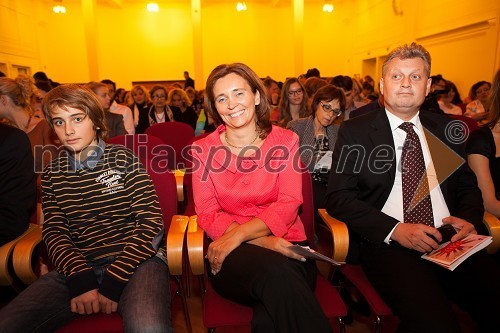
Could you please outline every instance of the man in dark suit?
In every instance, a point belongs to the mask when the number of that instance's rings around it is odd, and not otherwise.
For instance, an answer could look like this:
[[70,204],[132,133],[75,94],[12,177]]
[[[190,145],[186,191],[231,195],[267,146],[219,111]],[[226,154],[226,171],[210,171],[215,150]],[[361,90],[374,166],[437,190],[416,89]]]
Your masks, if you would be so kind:
[[[475,177],[463,160],[465,139],[449,129],[453,124],[449,118],[428,112],[418,112],[430,88],[430,54],[421,46],[415,43],[397,48],[391,53],[384,64],[380,83],[385,108],[347,121],[341,126],[334,151],[327,195],[327,209],[330,214],[347,223],[351,237],[351,252],[359,251],[359,259],[369,280],[401,321],[398,332],[459,332],[458,322],[449,304],[450,300],[469,312],[479,325],[481,331],[492,332],[500,327],[500,267],[483,251],[471,256],[452,272],[419,257],[424,253],[436,249],[442,237],[437,227],[448,223],[458,231],[451,241],[455,241],[482,230],[483,203]],[[409,185],[408,178],[418,168],[407,164],[407,157],[418,153],[422,171],[418,188],[425,190],[414,205],[407,202]],[[412,195],[413,201],[418,194],[415,190]]]

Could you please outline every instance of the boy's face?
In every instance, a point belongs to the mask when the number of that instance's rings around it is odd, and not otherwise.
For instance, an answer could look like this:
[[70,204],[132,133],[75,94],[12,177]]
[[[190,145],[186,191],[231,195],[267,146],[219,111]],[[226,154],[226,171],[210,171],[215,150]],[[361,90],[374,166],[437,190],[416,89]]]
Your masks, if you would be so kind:
[[81,155],[88,150],[91,150],[93,146],[97,145],[97,134],[93,123],[87,114],[81,110],[68,107],[67,110],[56,107],[51,111],[52,122],[55,132],[62,144],[75,155],[75,158],[79,160]]

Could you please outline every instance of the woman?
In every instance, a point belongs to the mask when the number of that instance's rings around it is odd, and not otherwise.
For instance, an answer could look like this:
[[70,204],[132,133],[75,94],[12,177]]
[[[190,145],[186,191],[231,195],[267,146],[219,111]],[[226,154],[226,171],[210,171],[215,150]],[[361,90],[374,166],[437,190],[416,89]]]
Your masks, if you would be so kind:
[[169,92],[168,97],[167,103],[172,109],[176,109],[180,110],[181,114],[180,121],[185,123],[189,125],[194,129],[196,128],[196,123],[198,116],[195,111],[191,106],[192,103],[188,96],[184,90],[178,88],[174,88]]
[[37,89],[32,78],[25,75],[19,75],[15,80],[5,77],[0,78],[0,118],[5,118],[14,126],[24,131],[28,136],[30,141],[35,162],[35,173],[42,173],[43,169],[53,158],[57,157],[59,142],[45,119],[43,118],[34,117],[31,102],[32,97]]
[[138,133],[144,133],[146,129],[150,126],[154,124],[172,121],[181,121],[181,113],[179,109],[175,108],[171,108],[167,105],[167,101],[168,93],[166,88],[159,85],[155,85],[150,91],[150,97],[153,102],[147,113],[143,115],[139,114]]
[[466,111],[464,115],[471,118],[475,120],[480,124],[484,124],[486,122],[487,114],[489,107],[489,103],[488,98],[491,87],[491,83],[484,81],[479,81],[472,86],[470,91],[469,96],[472,101],[466,105]]
[[147,118],[149,110],[151,106],[151,100],[149,94],[147,90],[144,86],[140,85],[134,85],[131,90],[129,99],[127,104],[132,111],[132,115],[134,120],[134,125],[136,129],[136,134],[141,134],[144,132],[138,132],[137,127],[138,129],[139,119],[141,116]]
[[213,133],[195,142],[191,151],[197,167],[193,169],[193,184],[195,208],[198,215],[198,224],[204,229],[211,240],[207,253],[207,259],[210,265],[208,276],[217,292],[226,298],[254,307],[252,326],[254,332],[270,331],[287,332],[330,332],[331,328],[313,293],[316,270],[315,264],[287,249],[293,243],[305,243],[306,237],[303,225],[298,215],[298,210],[302,202],[301,177],[300,170],[293,169],[293,161],[298,151],[298,137],[293,133],[271,124],[269,115],[270,109],[262,82],[256,74],[243,63],[217,66],[209,76],[206,87],[207,97],[206,107],[218,127]]
[[[324,201],[332,158],[332,154],[340,125],[344,119],[343,115],[346,107],[346,100],[344,94],[341,89],[329,84],[319,89],[314,95],[312,101],[312,114],[310,117],[291,121],[287,127],[299,135],[300,152],[301,160],[311,173],[313,180],[313,192],[315,211],[319,208],[324,208]],[[316,220],[319,221],[319,216],[316,215]]]
[[467,160],[470,167],[476,175],[479,187],[482,193],[485,210],[500,218],[500,69],[495,76],[490,101],[491,101],[488,122],[481,128],[471,133],[467,143]]
[[285,128],[290,120],[293,120],[307,117],[310,113],[308,105],[308,100],[309,98],[302,83],[296,78],[290,78],[285,81],[282,91],[279,107],[279,125]]
[[447,114],[457,115],[462,116],[462,109],[457,105],[453,104],[452,100],[453,101],[456,95],[456,88],[454,84],[450,81],[445,81],[445,85],[442,92],[444,93],[438,95],[439,100],[438,101],[439,106],[442,111]]

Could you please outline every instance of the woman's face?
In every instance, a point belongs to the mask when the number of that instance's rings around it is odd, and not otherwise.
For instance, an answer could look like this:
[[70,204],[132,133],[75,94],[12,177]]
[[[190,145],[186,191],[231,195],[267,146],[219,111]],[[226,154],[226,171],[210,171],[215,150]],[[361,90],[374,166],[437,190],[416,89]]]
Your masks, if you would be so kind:
[[482,104],[485,104],[487,101],[489,96],[490,88],[488,84],[483,84],[483,85],[476,89],[475,94],[476,92],[476,98],[481,101]]
[[299,83],[295,82],[289,86],[288,93],[288,97],[291,105],[299,105],[302,103],[303,97],[303,90],[300,85]]
[[138,104],[143,104],[145,101],[145,94],[143,90],[141,89],[134,89],[132,93],[132,97],[135,103]]
[[162,109],[165,107],[166,103],[166,99],[167,95],[165,90],[161,89],[159,89],[155,91],[154,92],[151,97],[152,97],[153,103],[156,109]]
[[177,93],[172,95],[171,104],[172,106],[180,108],[183,107],[183,101],[182,97],[178,94]]
[[186,92],[190,100],[193,101],[196,99],[196,96],[194,92],[190,90]]
[[102,106],[104,110],[108,110],[110,106],[111,96],[110,98],[108,87],[102,86],[104,87],[101,87],[97,88],[96,93],[98,99]]
[[217,80],[213,89],[213,93],[215,100],[215,104],[217,111],[228,128],[242,128],[249,125],[255,125],[255,106],[260,104],[260,95],[258,91],[254,94],[250,86],[246,80],[240,76],[234,73],[231,73]]
[[336,118],[342,115],[341,111],[340,106],[339,100],[333,99],[335,100],[327,101],[323,100],[319,103],[315,112],[315,118],[318,123],[325,127],[331,125]]

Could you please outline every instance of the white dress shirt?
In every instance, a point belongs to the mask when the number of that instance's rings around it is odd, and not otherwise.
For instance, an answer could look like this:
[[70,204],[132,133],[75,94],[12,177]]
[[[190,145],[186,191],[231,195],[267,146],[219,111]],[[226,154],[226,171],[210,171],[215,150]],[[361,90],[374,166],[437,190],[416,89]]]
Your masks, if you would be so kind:
[[[396,171],[394,183],[388,199],[382,209],[382,212],[398,220],[402,223],[404,222],[403,199],[402,182],[401,159],[403,145],[406,138],[406,132],[399,127],[404,121],[393,114],[386,110],[389,121],[394,142],[396,159]],[[437,228],[441,226],[443,218],[450,216],[450,214],[438,182],[436,173],[425,136],[423,128],[417,113],[409,122],[415,124],[414,129],[420,140],[425,163],[426,167],[434,219],[434,226]],[[396,225],[386,237],[385,242],[388,243]]]

